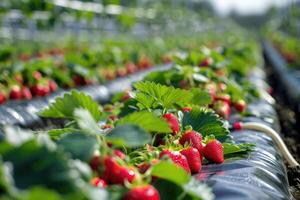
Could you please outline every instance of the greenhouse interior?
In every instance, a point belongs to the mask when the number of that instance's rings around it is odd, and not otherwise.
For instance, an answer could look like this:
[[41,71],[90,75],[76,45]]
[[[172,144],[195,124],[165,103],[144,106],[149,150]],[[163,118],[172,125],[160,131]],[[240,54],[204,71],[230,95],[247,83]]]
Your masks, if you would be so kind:
[[300,0],[77,0],[0,0],[0,200],[225,200],[300,200]]

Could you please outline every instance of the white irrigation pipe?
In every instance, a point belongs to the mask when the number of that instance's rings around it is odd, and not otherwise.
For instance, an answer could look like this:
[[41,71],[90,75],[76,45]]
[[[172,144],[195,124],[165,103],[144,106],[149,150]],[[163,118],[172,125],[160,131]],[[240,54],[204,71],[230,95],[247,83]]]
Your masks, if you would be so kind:
[[266,135],[270,136],[277,146],[281,152],[283,156],[291,167],[295,167],[299,166],[299,164],[293,157],[289,151],[287,147],[283,141],[280,136],[276,131],[269,127],[261,123],[253,122],[246,122],[244,123],[240,123],[240,127],[241,129],[245,129],[259,131],[264,132]]

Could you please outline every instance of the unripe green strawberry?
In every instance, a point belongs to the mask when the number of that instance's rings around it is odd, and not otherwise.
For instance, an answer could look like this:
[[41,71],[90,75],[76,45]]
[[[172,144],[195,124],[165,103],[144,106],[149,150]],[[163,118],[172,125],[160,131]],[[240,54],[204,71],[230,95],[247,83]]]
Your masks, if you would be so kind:
[[149,185],[146,185],[142,186],[137,186],[133,188],[126,194],[125,195],[122,199],[123,200],[160,200],[160,196],[159,193],[153,186]]
[[203,156],[208,160],[217,163],[222,163],[224,162],[223,147],[221,143],[218,140],[214,139],[210,141],[204,147],[202,153],[203,151]]
[[187,148],[180,151],[180,153],[184,155],[187,159],[189,166],[190,169],[192,173],[199,173],[201,169],[202,165],[202,160],[199,152],[196,148],[190,147]]
[[173,133],[173,134],[177,134],[180,130],[180,127],[179,122],[177,118],[174,114],[170,113],[166,113],[168,114],[164,114],[163,117],[169,124],[171,129],[172,129]]
[[179,152],[177,151],[173,151],[166,149],[162,151],[161,151],[159,155],[159,157],[160,159],[164,157],[165,156],[169,157],[174,163],[180,167],[182,167],[187,173],[191,173],[188,163],[187,158]]

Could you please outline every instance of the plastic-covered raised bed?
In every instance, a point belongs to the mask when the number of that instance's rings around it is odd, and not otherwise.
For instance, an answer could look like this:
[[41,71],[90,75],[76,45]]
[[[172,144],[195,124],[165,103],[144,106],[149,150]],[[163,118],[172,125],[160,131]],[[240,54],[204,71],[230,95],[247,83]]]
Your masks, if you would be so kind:
[[[94,100],[95,90],[90,86],[91,96],[75,91],[63,95],[48,103],[48,107],[40,106],[42,110],[39,115],[45,118],[54,118],[63,122],[64,127],[35,133],[5,127],[2,134],[0,172],[0,191],[4,198],[38,198],[46,194],[54,198],[91,199],[205,199],[289,199],[290,195],[285,167],[281,153],[282,145],[279,149],[268,133],[281,132],[273,105],[274,101],[267,93],[268,86],[264,81],[264,72],[252,65],[259,65],[260,61],[257,57],[258,49],[256,45],[236,46],[232,44],[223,48],[190,52],[184,56],[174,53],[174,66],[166,71],[157,71],[149,74],[141,81],[142,76],[120,79],[105,86],[108,97],[127,88],[135,80],[132,91],[121,92],[112,98],[112,102],[101,107]],[[250,126],[248,122],[256,122],[256,126]]]

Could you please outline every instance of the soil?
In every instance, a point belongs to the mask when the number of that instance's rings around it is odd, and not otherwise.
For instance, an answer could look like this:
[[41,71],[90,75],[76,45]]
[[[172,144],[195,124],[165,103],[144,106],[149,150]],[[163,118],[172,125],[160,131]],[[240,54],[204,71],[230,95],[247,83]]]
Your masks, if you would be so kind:
[[[272,72],[272,68],[267,65],[266,68],[266,72],[268,77],[268,81],[273,90],[272,95],[275,99],[276,103],[275,107],[278,114],[279,119],[281,128],[281,133],[284,140],[287,146],[294,157],[299,163],[300,161],[300,120],[299,113],[296,113],[294,109],[289,104],[286,98],[285,89],[281,87],[281,86]],[[300,200],[300,167],[294,168],[287,167],[287,171],[289,180],[290,187],[290,191],[294,198],[295,199]]]

